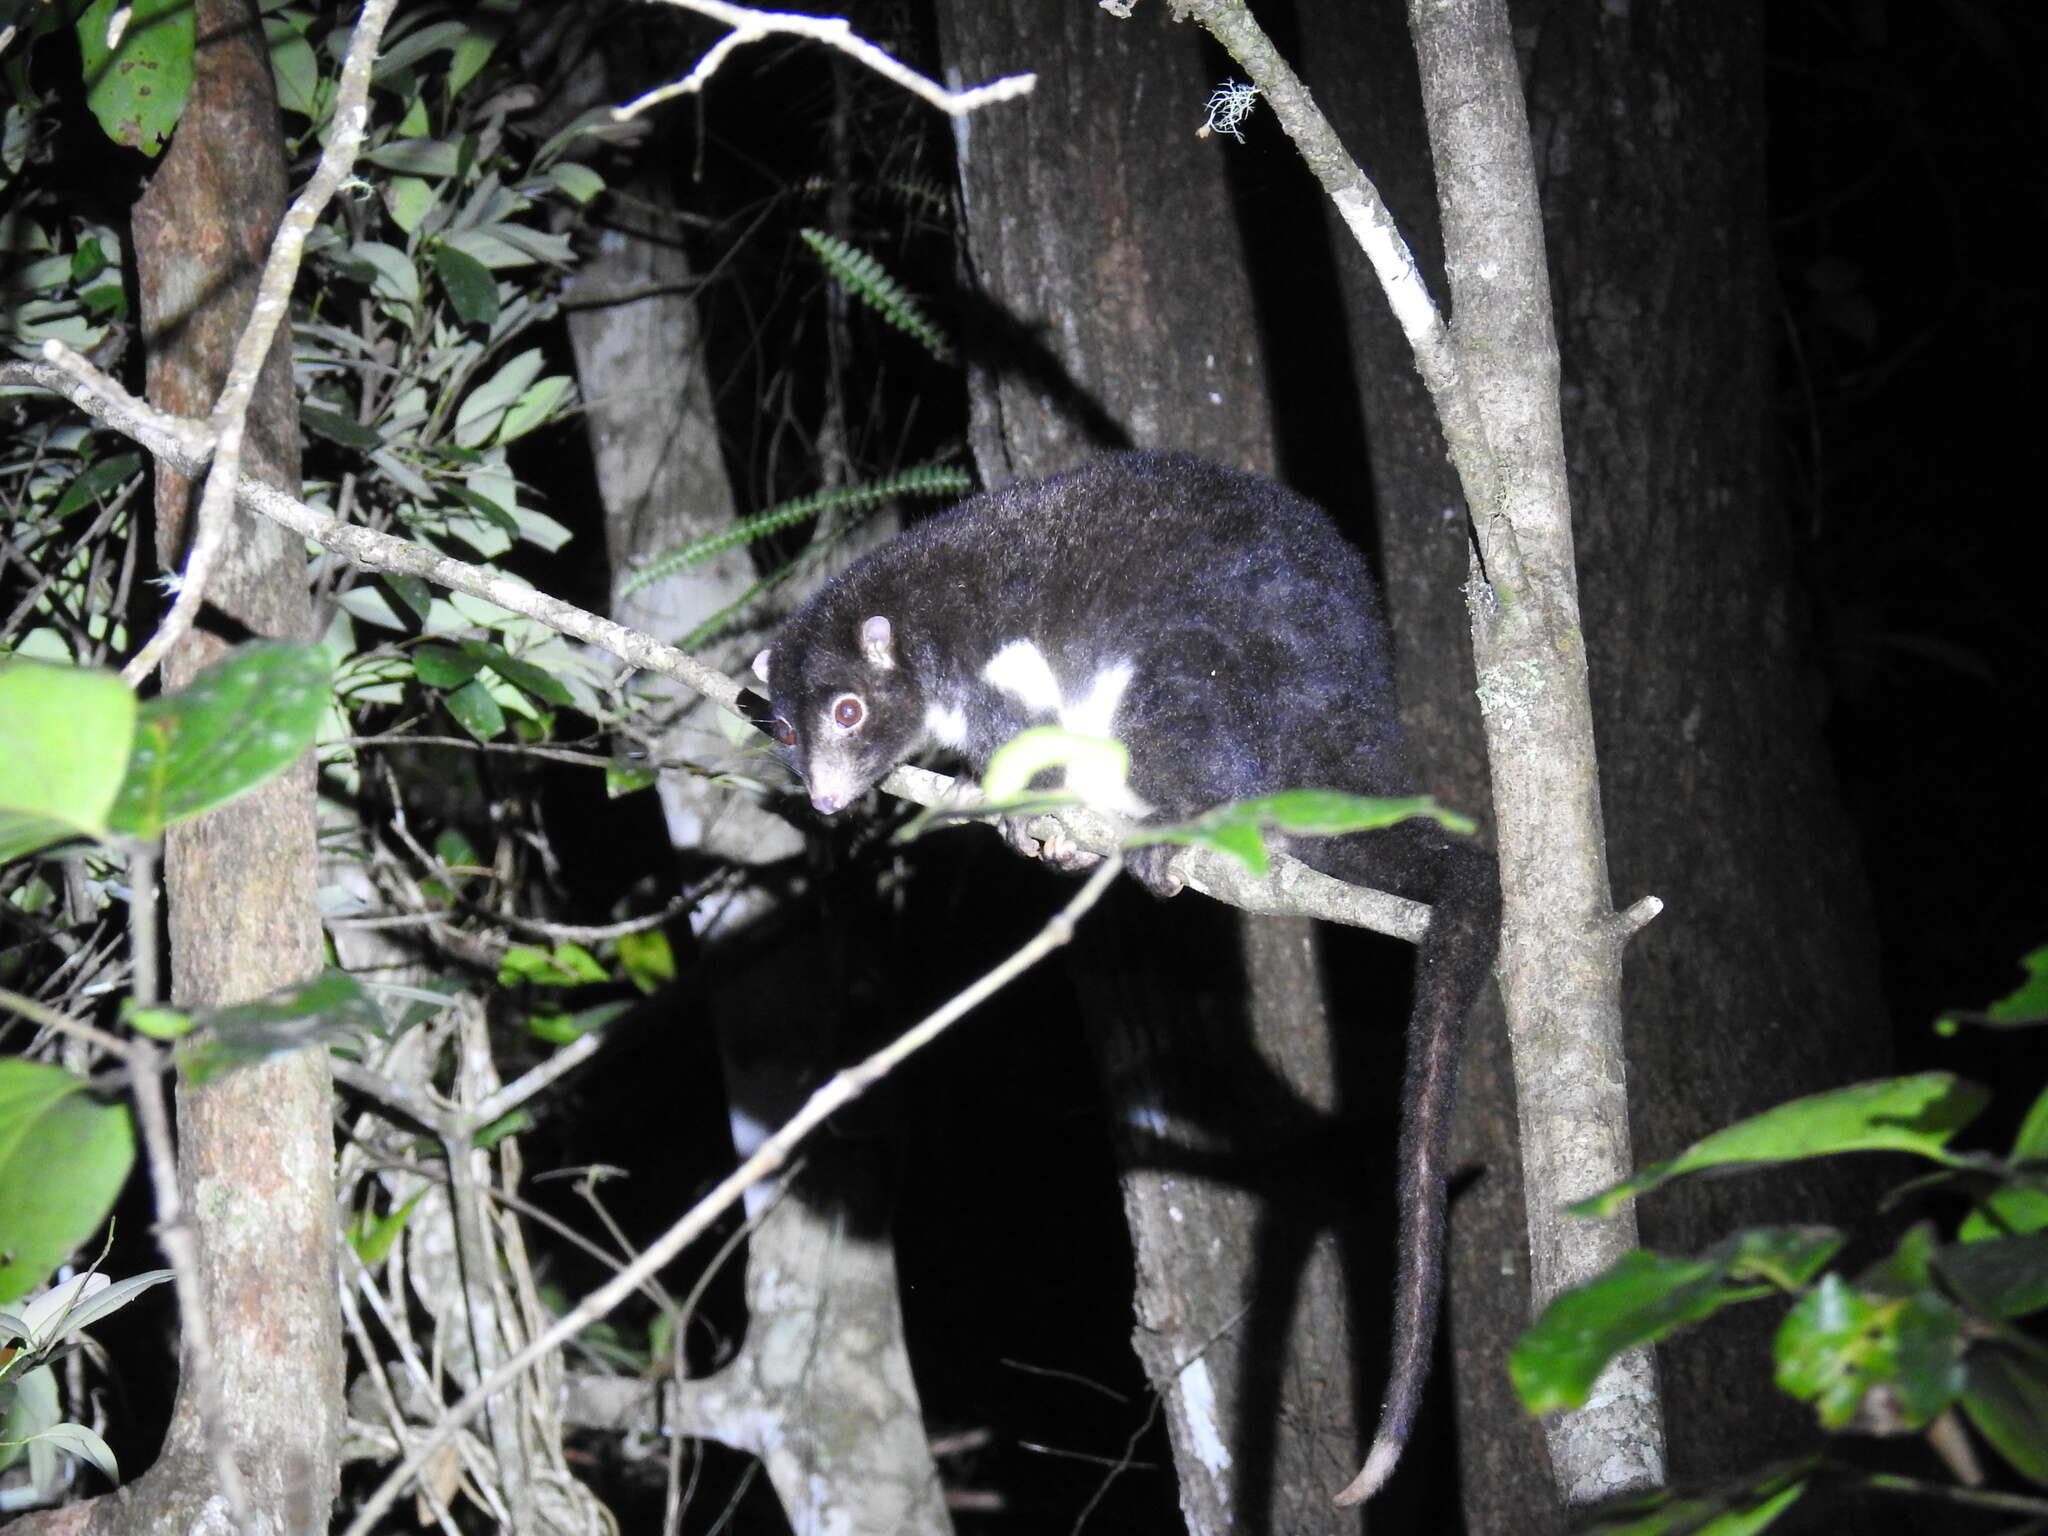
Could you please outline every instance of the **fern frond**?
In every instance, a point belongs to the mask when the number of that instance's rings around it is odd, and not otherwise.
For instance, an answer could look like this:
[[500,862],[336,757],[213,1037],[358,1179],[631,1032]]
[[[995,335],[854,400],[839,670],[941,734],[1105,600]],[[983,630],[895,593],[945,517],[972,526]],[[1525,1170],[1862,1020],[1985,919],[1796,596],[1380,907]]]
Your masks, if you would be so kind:
[[935,497],[964,495],[973,485],[965,470],[927,464],[856,485],[837,487],[781,503],[658,556],[633,573],[621,587],[621,596],[631,595],[646,586],[734,548],[823,513],[861,513],[896,497]]
[[902,286],[887,273],[875,257],[821,231],[805,227],[798,233],[836,280],[886,321],[922,345],[936,360],[950,360],[951,346]]

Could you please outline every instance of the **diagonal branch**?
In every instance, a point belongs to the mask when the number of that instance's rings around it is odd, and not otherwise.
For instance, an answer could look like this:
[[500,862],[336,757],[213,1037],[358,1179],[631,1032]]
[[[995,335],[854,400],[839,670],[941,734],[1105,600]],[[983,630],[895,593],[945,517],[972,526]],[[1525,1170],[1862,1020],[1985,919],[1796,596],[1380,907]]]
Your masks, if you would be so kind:
[[[415,576],[515,612],[692,689],[744,721],[756,722],[742,702],[747,692],[739,682],[679,649],[487,568],[451,559],[417,543],[346,522],[245,475],[237,491],[238,503],[371,570]],[[1416,942],[1427,925],[1428,907],[1396,896],[1346,884],[1281,854],[1264,877],[1253,877],[1236,859],[1192,848],[1183,857],[1190,887],[1246,911],[1315,917]],[[203,424],[165,414],[133,396],[77,354],[50,340],[41,362],[0,364],[0,386],[30,384],[54,391],[179,469],[189,471],[205,463],[211,438]],[[884,791],[917,804],[965,811],[979,802],[979,792],[946,776],[902,766],[882,781]],[[1118,825],[1108,818],[1076,809],[1063,809],[1059,818],[1078,846],[1108,856],[1122,843]]]

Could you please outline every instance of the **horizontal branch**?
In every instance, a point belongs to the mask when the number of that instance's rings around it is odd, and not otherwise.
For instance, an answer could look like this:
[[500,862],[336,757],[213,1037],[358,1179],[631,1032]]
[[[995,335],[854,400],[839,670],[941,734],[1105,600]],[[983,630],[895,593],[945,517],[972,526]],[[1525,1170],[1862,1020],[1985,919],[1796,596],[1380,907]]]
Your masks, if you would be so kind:
[[[537,590],[495,570],[452,559],[416,543],[344,521],[245,475],[239,482],[237,502],[366,569],[414,576],[525,616],[646,670],[674,680],[751,724],[739,682],[673,646]],[[1428,906],[1328,877],[1282,854],[1263,877],[1255,877],[1235,858],[1193,847],[1182,854],[1182,871],[1190,888],[1247,911],[1318,918],[1417,942],[1428,922]],[[0,364],[0,387],[31,384],[56,392],[189,476],[204,469],[212,441],[204,424],[169,415],[140,400],[60,343],[46,342],[41,362]],[[880,783],[883,791],[916,804],[966,812],[982,803],[976,786],[916,767],[898,767]],[[1123,829],[1112,819],[1077,808],[1063,808],[1057,818],[1078,847],[1108,856],[1121,846]]]

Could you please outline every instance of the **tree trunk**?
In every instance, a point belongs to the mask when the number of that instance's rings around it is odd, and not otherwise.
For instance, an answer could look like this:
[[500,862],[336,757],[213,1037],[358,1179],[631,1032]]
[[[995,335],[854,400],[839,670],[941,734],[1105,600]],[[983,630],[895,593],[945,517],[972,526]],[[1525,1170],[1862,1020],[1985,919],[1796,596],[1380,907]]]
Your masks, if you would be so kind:
[[[1137,1261],[1137,1352],[1166,1405],[1184,1511],[1191,1532],[1358,1531],[1359,1517],[1328,1502],[1356,1467],[1360,1399],[1346,1279],[1361,1152],[1336,1116],[1331,1049],[1308,923],[1207,910],[1186,897],[1162,909],[1141,898],[1094,921],[1077,958],[1116,1117],[1126,1205]],[[1179,446],[1252,469],[1273,469],[1271,422],[1248,277],[1228,224],[1223,143],[1195,138],[1213,82],[1198,35],[1155,10],[1120,23],[1089,6],[941,4],[940,47],[955,78],[977,80],[1027,68],[1040,72],[1034,94],[962,125],[960,167],[974,276],[987,309],[968,341],[976,397],[972,440],[987,483],[1054,472],[1109,446]],[[1236,930],[1247,1006],[1233,1006],[1239,979],[1215,963]],[[1382,1253],[1384,1230],[1350,1247]],[[1379,1343],[1372,1339],[1368,1380],[1377,1384]]]
[[[242,1475],[255,1531],[297,1532],[324,1528],[337,1491],[343,1368],[337,1300],[331,1091],[324,1052],[309,1049],[178,1092],[180,1184],[197,1241],[224,1435]],[[150,401],[190,417],[209,413],[285,199],[285,170],[275,97],[255,5],[239,0],[198,0],[193,89],[170,148],[133,214]],[[310,754],[289,773],[168,835],[165,863],[174,1004],[188,1009],[246,1001],[317,972],[323,955],[315,896],[315,774]],[[189,1355],[164,1451],[144,1478],[91,1506],[95,1529],[126,1532],[195,1529],[222,1507]],[[239,513],[227,556],[206,590],[208,608],[257,636],[310,637],[304,547],[274,524]],[[286,332],[279,333],[250,412],[244,471],[297,494],[297,418]],[[159,562],[166,571],[182,567],[195,486],[161,466],[156,481]],[[175,688],[228,647],[218,634],[195,632],[166,658],[163,682]]]
[[[1518,6],[1564,370],[1565,425],[1611,869],[1619,901],[1654,892],[1668,909],[1631,947],[1625,982],[1631,1107],[1639,1163],[1668,1155],[1707,1130],[1778,1100],[1882,1071],[1885,1059],[1867,903],[1803,678],[1800,612],[1771,463],[1759,12],[1752,6],[1626,16],[1578,0]],[[1465,626],[1441,596],[1465,581],[1464,549],[1441,532],[1463,509],[1432,416],[1371,274],[1355,262],[1345,270],[1407,720],[1428,782],[1462,797],[1480,759]],[[1475,1292],[1516,1276],[1502,1302],[1526,1291],[1518,1197],[1507,1198],[1513,1123],[1492,1031],[1477,1026],[1468,1084],[1465,1154],[1488,1172],[1454,1213],[1453,1298],[1469,1529],[1528,1531],[1541,1461],[1500,1390],[1500,1360],[1517,1319]],[[1309,80],[1377,181],[1435,283],[1441,266],[1432,175],[1414,103],[1413,59],[1389,13],[1307,2]],[[1770,1460],[1807,1425],[1770,1383],[1756,1315],[1735,1315],[1660,1352],[1675,1475]],[[1669,1249],[1698,1249],[1742,1220],[1853,1218],[1856,1185],[1815,1169],[1678,1186],[1642,1208],[1645,1241]]]

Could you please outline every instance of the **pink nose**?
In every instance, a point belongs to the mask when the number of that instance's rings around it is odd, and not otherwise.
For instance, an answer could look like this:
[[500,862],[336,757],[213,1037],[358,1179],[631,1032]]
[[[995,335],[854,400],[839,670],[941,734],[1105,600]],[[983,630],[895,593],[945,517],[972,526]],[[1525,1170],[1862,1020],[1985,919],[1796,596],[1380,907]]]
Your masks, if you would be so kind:
[[842,809],[850,802],[851,796],[844,793],[837,794],[814,792],[811,796],[811,803],[818,812],[825,815],[831,815]]

